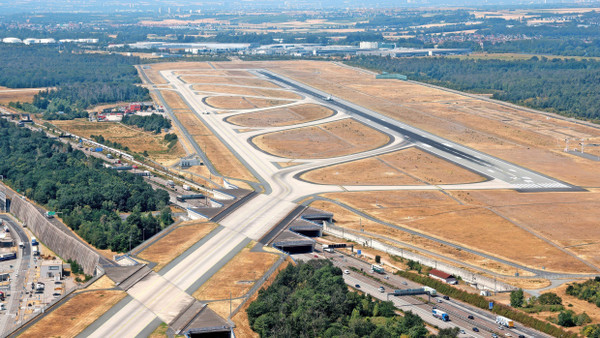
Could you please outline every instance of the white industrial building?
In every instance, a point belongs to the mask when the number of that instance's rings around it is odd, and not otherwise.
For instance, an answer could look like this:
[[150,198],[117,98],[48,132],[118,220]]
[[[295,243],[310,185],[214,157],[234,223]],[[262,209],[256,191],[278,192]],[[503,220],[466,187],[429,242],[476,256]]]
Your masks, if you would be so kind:
[[7,37],[2,40],[3,43],[22,43],[22,40],[17,38],[11,37]]

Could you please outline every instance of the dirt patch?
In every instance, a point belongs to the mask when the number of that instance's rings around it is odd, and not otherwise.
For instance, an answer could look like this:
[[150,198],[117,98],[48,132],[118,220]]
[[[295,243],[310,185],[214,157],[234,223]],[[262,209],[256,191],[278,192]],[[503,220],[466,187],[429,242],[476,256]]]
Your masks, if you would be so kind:
[[32,102],[34,95],[40,91],[47,89],[45,88],[10,89],[4,88],[0,88],[0,104],[4,104],[6,105],[11,102]]
[[351,119],[345,119],[334,122],[261,135],[253,139],[253,143],[268,153],[287,158],[326,158],[347,155],[375,149],[386,144],[389,140],[388,136],[356,121]]
[[31,327],[19,337],[74,337],[81,332],[119,301],[126,296],[126,292],[119,290],[99,290],[97,291],[85,292],[76,295],[58,308],[47,315]]
[[355,185],[416,185],[427,184],[450,184],[480,182],[486,179],[484,177],[416,148],[410,148],[370,158],[349,162],[311,171],[303,175],[302,178],[311,182],[326,184]]
[[245,127],[273,127],[293,125],[318,120],[331,116],[334,112],[330,109],[320,105],[312,104],[304,104],[287,107],[237,115],[227,119],[228,122]]
[[301,99],[302,97],[295,93],[290,91],[284,90],[279,90],[256,88],[241,87],[210,84],[212,85],[196,85],[191,88],[196,91],[212,93],[229,94],[239,95],[256,96],[260,96],[276,98]]
[[205,101],[206,104],[214,108],[235,110],[233,109],[247,109],[266,108],[278,106],[288,104],[294,101],[287,101],[272,99],[266,99],[250,97],[236,96],[212,96],[206,98]]
[[186,250],[194,244],[199,241],[217,227],[215,223],[196,221],[189,221],[181,224],[174,230],[141,252],[138,257],[145,260],[158,263],[153,270],[158,271],[175,258],[182,254]]
[[229,150],[202,122],[196,115],[188,111],[184,112],[175,112],[176,116],[186,128],[190,134],[207,155],[217,170],[224,176],[257,182],[256,179],[235,156]]
[[102,135],[105,139],[122,144],[127,147],[133,152],[137,152],[141,153],[147,151],[150,158],[160,163],[167,164],[180,158],[185,155],[182,145],[178,143],[173,147],[169,148],[168,143],[164,141],[164,137],[165,133],[157,134],[146,132],[139,129],[114,122],[90,122],[86,119],[75,119],[62,121],[58,120],[52,121],[53,124],[62,129],[76,135],[91,139],[91,135]]

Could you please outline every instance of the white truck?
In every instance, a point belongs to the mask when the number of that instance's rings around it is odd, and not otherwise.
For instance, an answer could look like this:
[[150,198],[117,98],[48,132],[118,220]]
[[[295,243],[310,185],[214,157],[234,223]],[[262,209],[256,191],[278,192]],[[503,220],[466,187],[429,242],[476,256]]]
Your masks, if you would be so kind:
[[430,296],[434,297],[437,296],[437,292],[436,289],[426,286],[424,286],[423,289],[425,292],[429,292]]
[[514,323],[511,319],[501,316],[497,316],[495,321],[496,321],[497,324],[504,326],[508,328],[512,328],[514,327]]
[[183,190],[188,191],[192,190],[190,189],[192,188],[188,185],[185,184],[182,186]]

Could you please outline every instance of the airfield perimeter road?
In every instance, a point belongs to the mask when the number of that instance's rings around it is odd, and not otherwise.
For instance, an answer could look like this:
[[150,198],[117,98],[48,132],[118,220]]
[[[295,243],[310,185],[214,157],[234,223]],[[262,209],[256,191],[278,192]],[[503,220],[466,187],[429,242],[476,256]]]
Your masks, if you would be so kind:
[[[261,76],[283,83],[305,96],[297,103],[317,102],[333,108],[341,115],[346,114],[381,131],[390,136],[390,142],[378,149],[341,157],[306,161],[297,166],[282,168],[275,164],[283,159],[264,152],[251,144],[250,138],[264,132],[269,132],[268,127],[264,130],[240,134],[234,126],[223,120],[232,114],[216,114],[216,109],[205,104],[203,96],[196,93],[192,88],[193,84],[185,83],[175,74],[175,70],[159,72],[171,86],[168,90],[176,91],[195,114],[252,172],[265,188],[265,193],[256,196],[220,221],[221,226],[212,236],[191,252],[158,273],[176,287],[190,294],[200,287],[198,283],[210,275],[218,264],[229,259],[251,240],[258,240],[296,207],[296,201],[304,197],[331,191],[398,189],[443,189],[443,186],[420,186],[416,187],[388,186],[355,186],[319,185],[297,179],[296,175],[304,171],[328,165],[355,160],[404,148],[412,143],[440,156],[494,179],[490,181],[471,184],[448,186],[455,189],[504,189],[508,188],[525,189],[527,185],[543,190],[560,190],[577,189],[569,185],[513,165],[487,155],[451,142],[338,99],[334,102],[321,100],[324,94],[261,70],[254,70]],[[145,306],[149,303],[158,304],[169,302],[162,293],[157,293],[142,300],[145,304],[128,297],[85,331],[80,336],[109,337],[134,336],[150,332],[163,320],[157,318],[158,311],[151,311]],[[323,123],[322,120],[303,125]]]

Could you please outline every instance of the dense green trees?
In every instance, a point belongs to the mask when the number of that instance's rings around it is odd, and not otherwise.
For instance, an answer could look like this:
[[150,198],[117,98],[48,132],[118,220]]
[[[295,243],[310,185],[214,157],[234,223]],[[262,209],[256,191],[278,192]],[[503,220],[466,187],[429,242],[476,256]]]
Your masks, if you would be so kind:
[[532,57],[528,60],[507,61],[495,59],[485,60],[436,57],[432,58],[402,58],[396,59],[380,57],[357,57],[347,62],[352,65],[383,71],[406,74],[410,79],[434,84],[458,90],[493,94],[493,98],[558,113],[563,115],[594,120],[600,120],[600,86],[600,62],[595,60],[552,59]]
[[110,55],[86,53],[76,53],[69,51],[59,52],[55,47],[41,46],[13,46],[9,45],[0,48],[0,85],[13,88],[46,87],[54,87],[54,89],[43,91],[35,96],[32,104],[13,103],[12,106],[32,113],[44,112],[44,119],[70,119],[87,116],[85,109],[97,104],[121,101],[140,101],[149,100],[148,90],[135,84],[140,82],[137,71],[133,65],[140,62],[140,58],[128,57],[117,54]]
[[568,286],[566,290],[567,294],[589,302],[594,304],[600,308],[600,276],[593,279],[588,280],[583,283],[573,283]]
[[522,306],[524,302],[524,294],[522,289],[517,289],[519,290],[512,291],[510,294],[510,302],[511,306],[517,308]]
[[[59,212],[64,222],[88,242],[100,249],[108,248],[115,251],[124,251],[140,243],[172,222],[169,210],[165,208],[170,198],[165,190],[155,190],[140,177],[124,172],[115,171],[104,167],[103,162],[92,157],[86,157],[82,152],[55,140],[50,139],[41,132],[33,132],[27,129],[17,127],[3,119],[0,122],[0,172],[6,183],[48,209]],[[132,212],[124,222],[119,215],[123,212]],[[162,214],[156,218],[149,212],[162,209]]]
[[[349,291],[343,279],[341,270],[328,261],[314,260],[289,266],[280,272],[273,284],[269,287],[260,291],[257,300],[250,304],[247,310],[248,318],[253,329],[263,337],[397,337],[404,335],[415,338],[429,336],[421,318],[407,311],[404,317],[395,316],[395,306],[390,302],[383,302],[373,299],[370,295],[366,296]],[[451,336],[451,332],[446,332],[445,338]]]
[[150,116],[130,115],[124,116],[121,122],[128,125],[133,125],[143,129],[146,131],[151,131],[158,134],[164,129],[170,129],[172,125],[170,120],[161,115],[157,114],[151,114]]

